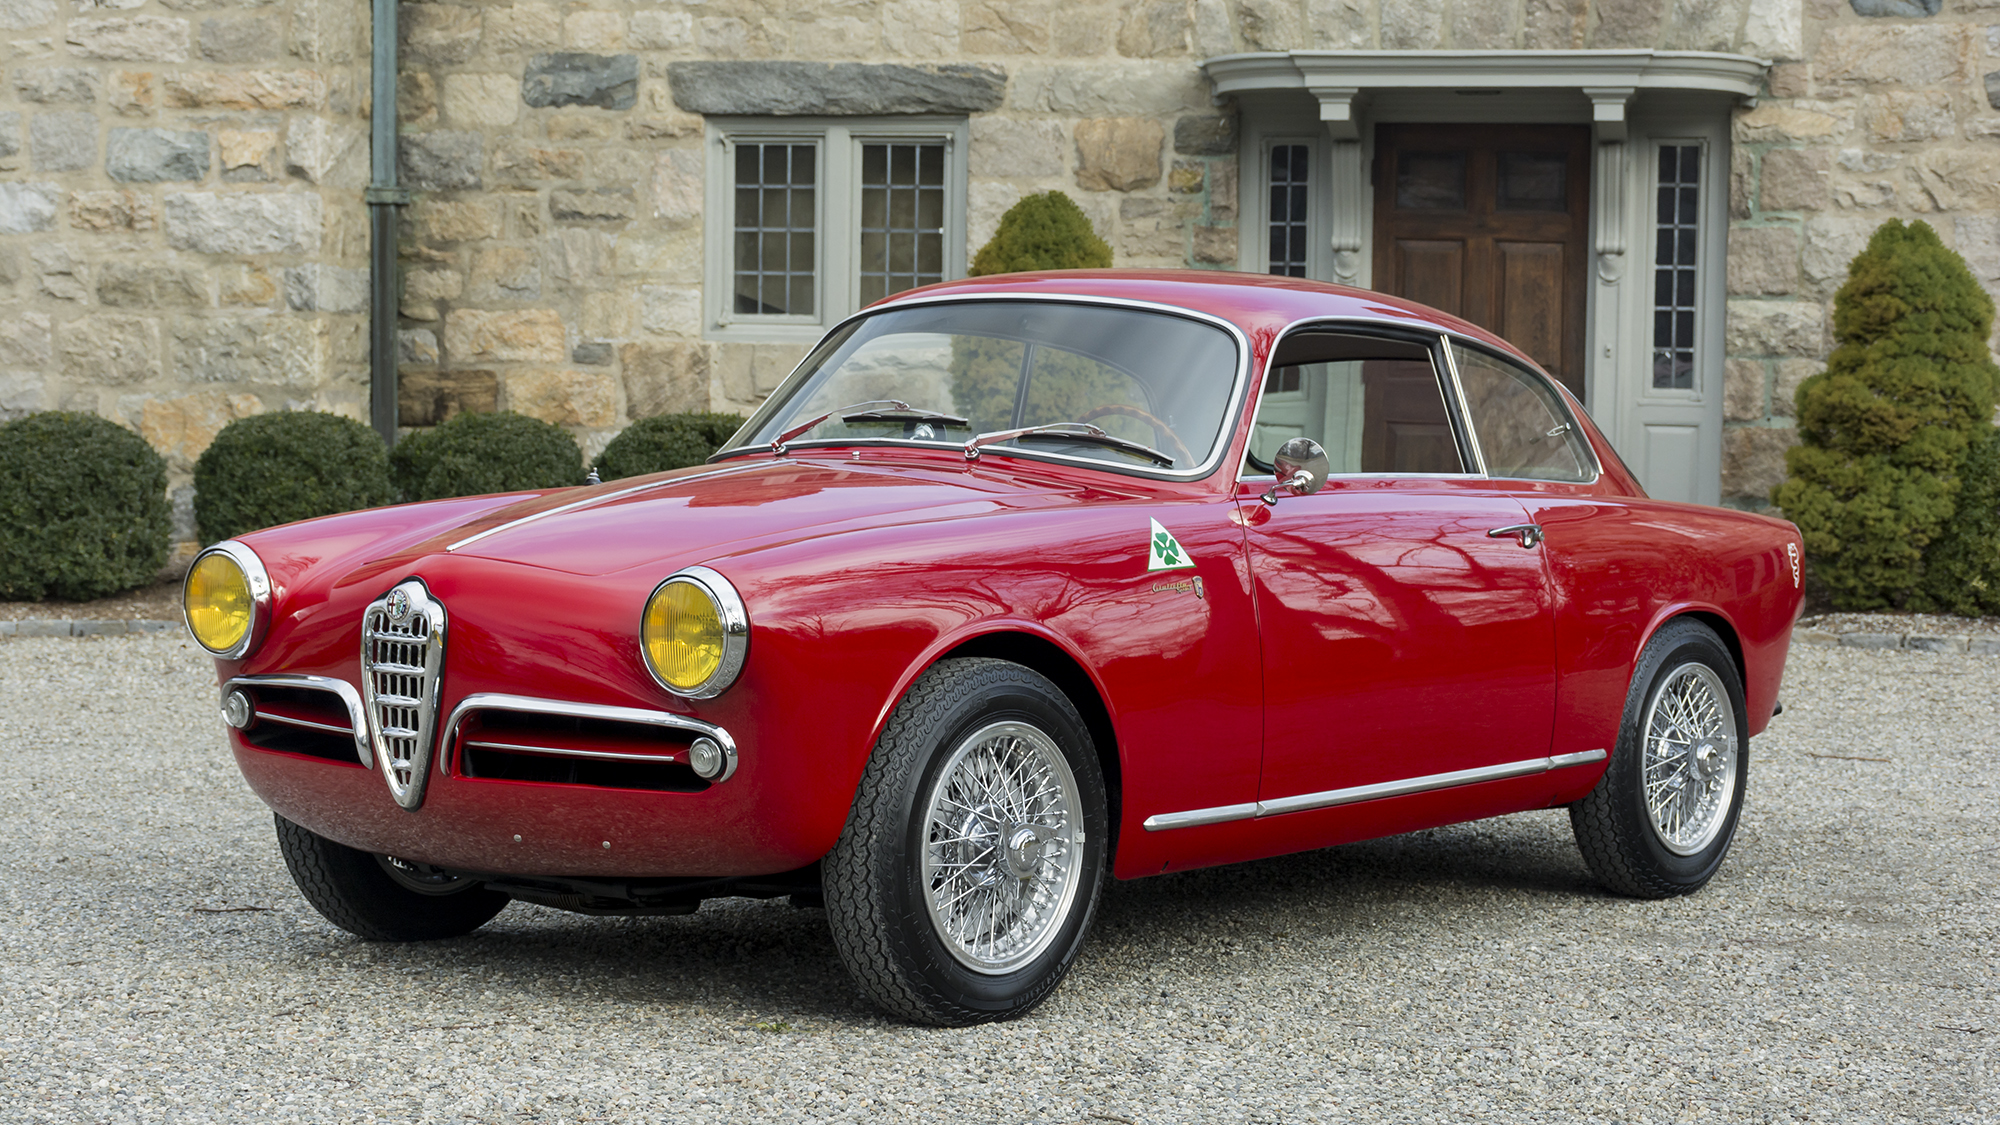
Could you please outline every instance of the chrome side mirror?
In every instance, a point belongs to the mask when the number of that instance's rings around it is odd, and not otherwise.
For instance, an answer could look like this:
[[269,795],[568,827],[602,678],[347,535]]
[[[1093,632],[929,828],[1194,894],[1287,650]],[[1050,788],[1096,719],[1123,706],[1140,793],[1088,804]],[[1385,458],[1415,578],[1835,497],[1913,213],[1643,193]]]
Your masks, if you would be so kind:
[[1281,490],[1297,495],[1309,495],[1318,492],[1326,481],[1331,468],[1326,452],[1317,442],[1304,436],[1287,440],[1273,457],[1277,483],[1260,498],[1268,505],[1276,506]]

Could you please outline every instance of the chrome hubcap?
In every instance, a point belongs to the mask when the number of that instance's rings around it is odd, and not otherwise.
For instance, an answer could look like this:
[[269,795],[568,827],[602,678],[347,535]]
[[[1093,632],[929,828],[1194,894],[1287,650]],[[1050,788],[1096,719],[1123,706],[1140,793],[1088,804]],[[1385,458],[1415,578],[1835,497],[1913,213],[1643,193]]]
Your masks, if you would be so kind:
[[1055,939],[1075,902],[1084,854],[1081,801],[1076,780],[1059,748],[1047,734],[1027,724],[1007,722],[977,730],[951,752],[924,801],[924,848],[921,871],[928,914],[946,949],[964,966],[989,975],[1012,971],[1040,956]]
[[1644,784],[1647,817],[1656,836],[1667,849],[1678,855],[1692,855],[1708,847],[1723,830],[1738,782],[1739,744],[1734,714],[1720,678],[1704,664],[1689,663],[1672,670],[1650,701],[1645,715]]

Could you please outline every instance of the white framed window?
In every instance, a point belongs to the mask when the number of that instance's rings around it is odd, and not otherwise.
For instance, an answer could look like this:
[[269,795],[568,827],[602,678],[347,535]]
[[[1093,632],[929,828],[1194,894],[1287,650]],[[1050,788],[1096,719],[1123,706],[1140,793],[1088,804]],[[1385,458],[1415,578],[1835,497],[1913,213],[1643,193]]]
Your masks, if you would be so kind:
[[1702,327],[1700,273],[1707,268],[1703,218],[1705,145],[1697,138],[1657,139],[1653,142],[1655,206],[1654,215],[1653,305],[1650,392],[1703,391],[1701,351],[1696,331]]
[[1316,143],[1308,138],[1282,137],[1267,139],[1262,147],[1263,183],[1266,189],[1263,216],[1264,273],[1302,278],[1313,276],[1312,195],[1319,188]]
[[965,274],[967,124],[963,119],[710,118],[704,268],[705,328],[711,338],[804,343],[855,310],[893,293]]

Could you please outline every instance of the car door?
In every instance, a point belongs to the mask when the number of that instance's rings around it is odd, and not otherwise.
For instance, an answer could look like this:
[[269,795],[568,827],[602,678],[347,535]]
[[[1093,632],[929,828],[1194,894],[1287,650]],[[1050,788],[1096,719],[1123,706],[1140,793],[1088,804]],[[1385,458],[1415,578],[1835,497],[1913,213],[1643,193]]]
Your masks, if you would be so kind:
[[[1552,610],[1547,577],[1534,536],[1516,530],[1530,521],[1515,494],[1474,472],[1472,446],[1453,429],[1437,342],[1317,331],[1289,336],[1273,355],[1240,499],[1258,615],[1265,688],[1265,738],[1259,797],[1265,814],[1368,800],[1373,786],[1420,792],[1475,781],[1478,776],[1445,777],[1546,758],[1552,726],[1555,676]],[[1326,448],[1329,481],[1312,496],[1274,492],[1269,458],[1284,438],[1308,436]]]

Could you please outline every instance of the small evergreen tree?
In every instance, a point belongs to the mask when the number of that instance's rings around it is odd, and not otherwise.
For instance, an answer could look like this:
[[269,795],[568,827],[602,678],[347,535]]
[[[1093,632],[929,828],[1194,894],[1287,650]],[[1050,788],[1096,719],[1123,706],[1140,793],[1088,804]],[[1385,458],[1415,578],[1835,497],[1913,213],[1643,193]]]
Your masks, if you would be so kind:
[[970,277],[1024,271],[1106,268],[1112,265],[1112,249],[1097,235],[1081,209],[1061,190],[1022,197],[1003,216],[992,238],[977,253],[968,272]]
[[1945,247],[1929,225],[1890,220],[1876,231],[1835,298],[1834,327],[1838,343],[1825,372],[1805,380],[1795,396],[1802,444],[1787,452],[1789,478],[1773,490],[1772,502],[1802,530],[1808,555],[1837,608],[1851,610],[1911,606],[1920,600],[1925,551],[1944,533],[1958,506],[1962,465],[1987,435],[2000,375],[1986,349],[1995,307],[1959,256]]
[[1968,616],[2000,614],[2000,431],[1988,426],[1982,437],[1973,443],[1959,469],[1961,486],[1954,515],[1926,553],[1921,587],[1910,600],[1909,608],[1922,612],[1945,612]]

